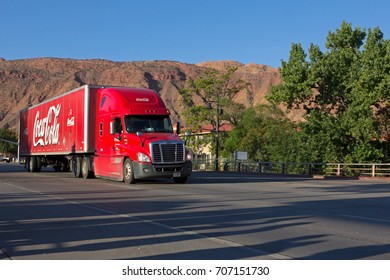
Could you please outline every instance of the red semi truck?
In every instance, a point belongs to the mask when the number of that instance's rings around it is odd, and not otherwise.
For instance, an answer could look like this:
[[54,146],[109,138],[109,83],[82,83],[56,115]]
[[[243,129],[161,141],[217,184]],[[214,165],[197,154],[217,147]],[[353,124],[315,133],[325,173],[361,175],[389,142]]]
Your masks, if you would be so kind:
[[147,89],[85,85],[47,101],[20,111],[20,156],[26,158],[26,167],[29,172],[39,172],[42,166],[53,166],[56,171],[73,171],[75,177],[89,178],[93,176],[111,179],[132,184],[136,179],[151,178],[172,178],[177,183],[185,183],[192,170],[191,153],[186,149],[185,144],[179,137],[180,124],[177,125],[177,134],[174,133],[170,118],[170,114],[159,95],[154,91]]

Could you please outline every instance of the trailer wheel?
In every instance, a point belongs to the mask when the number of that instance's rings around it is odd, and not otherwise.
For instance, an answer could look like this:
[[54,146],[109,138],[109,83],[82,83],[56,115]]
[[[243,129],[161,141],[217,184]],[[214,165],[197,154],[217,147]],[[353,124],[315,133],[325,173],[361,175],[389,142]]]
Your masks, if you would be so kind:
[[29,158],[28,171],[31,172],[36,172],[37,168],[37,164],[36,157],[33,156]]
[[74,175],[77,178],[81,178],[82,176],[81,168],[82,162],[82,158],[77,156],[74,159],[73,163],[73,167],[72,167]]
[[36,172],[41,172],[42,162],[42,161],[41,157],[36,157]]
[[28,171],[26,172],[30,172],[29,167],[30,157],[26,157],[25,162],[24,168]]
[[129,158],[126,158],[126,159],[123,166],[123,172],[124,182],[127,184],[134,184],[135,182],[133,167],[132,162]]
[[87,179],[92,177],[92,172],[90,166],[90,158],[87,156],[82,159],[81,171],[83,179]]

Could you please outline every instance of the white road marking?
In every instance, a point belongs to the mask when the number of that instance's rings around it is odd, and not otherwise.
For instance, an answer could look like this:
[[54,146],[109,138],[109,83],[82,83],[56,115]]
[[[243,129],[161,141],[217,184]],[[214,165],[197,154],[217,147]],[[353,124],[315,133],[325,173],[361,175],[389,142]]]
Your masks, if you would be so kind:
[[390,220],[385,219],[381,219],[371,218],[362,216],[348,215],[342,214],[339,216],[342,216],[352,218],[364,220],[367,220],[376,221],[390,223]]

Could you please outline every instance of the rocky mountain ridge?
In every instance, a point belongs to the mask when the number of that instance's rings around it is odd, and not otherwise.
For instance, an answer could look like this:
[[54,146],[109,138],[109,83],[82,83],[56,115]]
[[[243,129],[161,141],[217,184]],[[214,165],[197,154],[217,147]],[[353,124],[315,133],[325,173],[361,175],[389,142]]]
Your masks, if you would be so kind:
[[189,64],[172,61],[117,62],[97,59],[83,60],[52,58],[39,58],[8,61],[0,58],[0,104],[0,127],[9,127],[17,130],[19,118],[19,111],[31,104],[33,105],[78,87],[85,84],[125,86],[150,88],[160,93],[167,107],[171,110],[173,121],[178,121],[183,110],[179,89],[184,86],[187,79],[194,79],[204,73],[207,68],[214,68],[221,71],[228,66],[234,66],[238,67],[234,77],[250,83],[251,87],[240,92],[236,97],[236,101],[248,106],[266,102],[264,97],[271,85],[280,83],[279,70],[265,65],[251,64],[244,64],[233,61],[225,61],[205,62],[197,64]]

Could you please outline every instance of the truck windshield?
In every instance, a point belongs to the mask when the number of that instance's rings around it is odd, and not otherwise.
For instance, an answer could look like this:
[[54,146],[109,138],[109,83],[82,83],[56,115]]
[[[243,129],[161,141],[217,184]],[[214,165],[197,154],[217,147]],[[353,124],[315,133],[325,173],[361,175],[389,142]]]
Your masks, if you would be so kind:
[[125,115],[125,125],[127,133],[146,132],[156,132],[169,133],[173,133],[173,128],[169,116],[159,115]]

